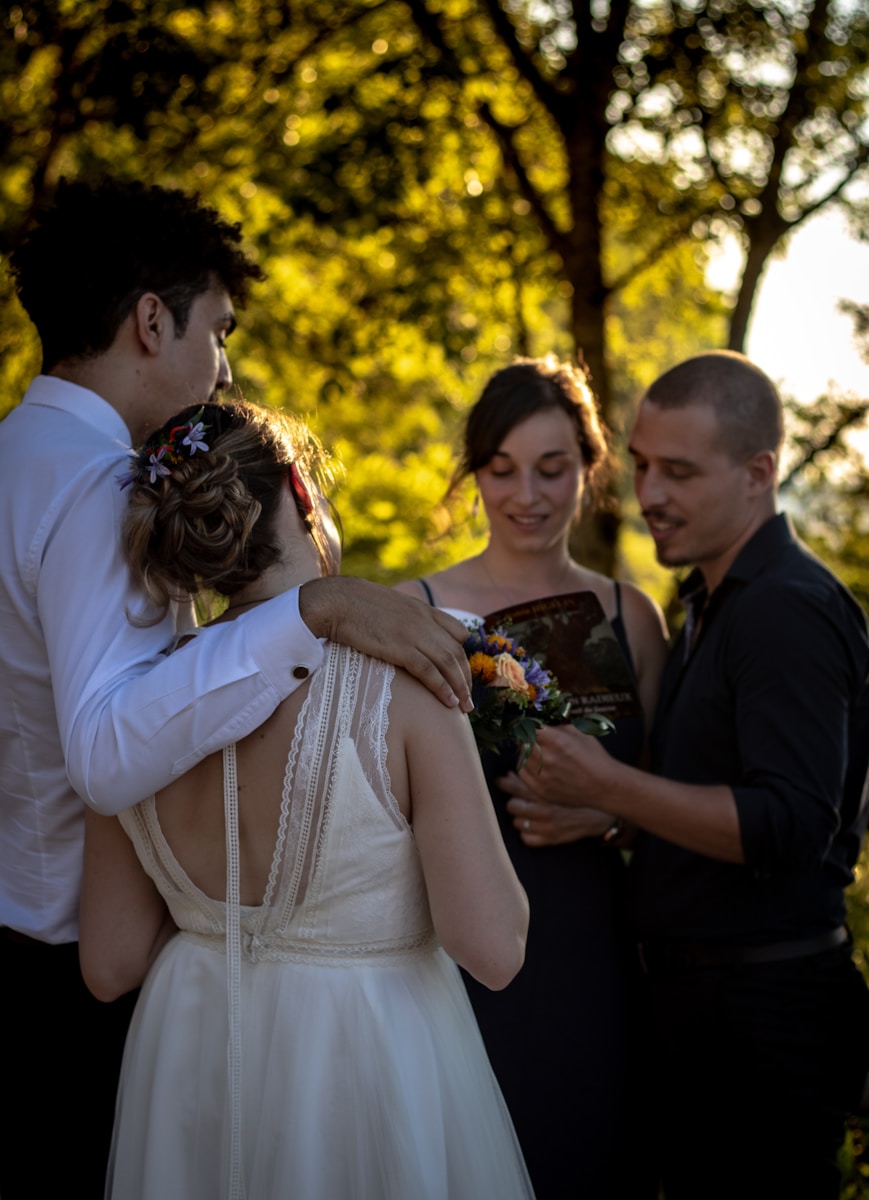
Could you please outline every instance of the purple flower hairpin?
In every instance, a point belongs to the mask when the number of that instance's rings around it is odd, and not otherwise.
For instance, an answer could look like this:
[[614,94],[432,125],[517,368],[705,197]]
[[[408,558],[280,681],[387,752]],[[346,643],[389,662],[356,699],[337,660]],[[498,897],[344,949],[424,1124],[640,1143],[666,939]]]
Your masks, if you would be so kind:
[[191,456],[198,450],[204,451],[208,451],[209,447],[204,438],[204,434],[206,427],[201,420],[189,426],[187,435],[182,439],[182,445],[189,447],[189,452]]
[[173,426],[160,444],[131,452],[129,474],[117,477],[122,490],[135,482],[153,486],[160,477],[170,476],[172,469],[186,458],[192,457],[197,451],[206,452],[210,448],[204,437],[205,431],[209,428],[201,421],[202,407],[189,423]]

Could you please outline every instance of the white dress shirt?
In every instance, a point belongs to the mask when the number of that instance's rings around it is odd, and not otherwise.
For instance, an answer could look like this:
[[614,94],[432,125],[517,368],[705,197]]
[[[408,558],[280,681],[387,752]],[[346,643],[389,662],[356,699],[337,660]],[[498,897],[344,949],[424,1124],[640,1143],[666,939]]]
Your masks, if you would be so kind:
[[119,532],[128,497],[117,482],[128,468],[129,432],[117,412],[96,393],[47,375],[34,379],[22,402],[0,424],[0,924],[51,943],[76,940],[83,834],[83,797],[100,812],[116,813],[156,791],[211,752],[252,732],[322,659],[322,647],[298,615],[298,591],[286,593],[229,622],[208,629],[172,655],[166,654],[178,628],[191,624],[190,613],[174,612],[150,626],[132,623],[126,614],[146,614],[146,601],[132,583],[121,552]]

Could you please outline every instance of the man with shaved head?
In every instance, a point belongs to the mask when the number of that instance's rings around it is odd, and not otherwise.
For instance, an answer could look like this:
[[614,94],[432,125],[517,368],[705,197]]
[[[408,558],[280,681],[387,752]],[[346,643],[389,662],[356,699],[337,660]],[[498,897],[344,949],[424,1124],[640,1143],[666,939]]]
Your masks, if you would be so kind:
[[504,784],[539,819],[547,803],[586,808],[589,835],[636,828],[630,871],[635,929],[649,990],[649,1105],[640,1118],[654,1121],[667,1200],[837,1200],[841,1184],[836,1159],[846,1116],[858,1106],[869,1063],[869,993],[852,959],[844,902],[866,824],[865,780],[869,755],[869,642],[865,615],[849,592],[796,537],[788,518],[776,510],[776,476],[782,433],[782,405],[772,381],[740,354],[711,351],[667,370],[644,394],[630,438],[636,493],[662,565],[693,568],[680,586],[687,618],[671,649],[652,734],[653,774],[625,766],[607,754],[597,740],[568,727],[541,732],[542,768],[530,764]]

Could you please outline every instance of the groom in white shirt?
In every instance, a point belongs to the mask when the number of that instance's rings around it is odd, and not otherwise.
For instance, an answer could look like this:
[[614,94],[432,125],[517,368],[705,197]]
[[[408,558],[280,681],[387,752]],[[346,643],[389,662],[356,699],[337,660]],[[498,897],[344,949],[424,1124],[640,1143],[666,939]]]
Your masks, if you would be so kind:
[[185,405],[206,400],[232,383],[224,343],[235,324],[233,298],[241,302],[261,272],[240,249],[240,230],[180,191],[107,182],[95,188],[65,183],[10,257],[18,294],[42,338],[43,372],[0,426],[0,952],[4,1092],[7,1102],[0,1148],[0,1195],[4,1200],[76,1194],[99,1198],[113,1116],[115,1083],[133,996],[102,1006],[86,991],[78,970],[77,937],[84,799],[100,812],[115,813],[162,787],[212,751],[253,731],[320,662],[323,635],[404,666],[449,704],[469,706],[463,625],[411,598],[360,580],[331,577],[273,599],[244,618],[209,629],[177,656],[165,655],[174,633],[192,618],[180,609],[147,628],[126,619],[142,607],[120,551],[119,531],[126,500],[116,480],[125,470],[128,450]]

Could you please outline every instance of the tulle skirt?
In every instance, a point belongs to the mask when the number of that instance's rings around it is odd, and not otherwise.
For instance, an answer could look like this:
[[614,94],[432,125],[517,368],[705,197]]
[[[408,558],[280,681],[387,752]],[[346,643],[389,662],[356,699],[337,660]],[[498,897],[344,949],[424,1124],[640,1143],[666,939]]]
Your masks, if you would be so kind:
[[[489,1063],[455,964],[439,949],[388,959],[354,959],[352,964],[329,962],[244,962],[242,973],[241,1192],[246,1200],[506,1200],[533,1195],[507,1110]],[[112,1200],[218,1200],[229,1195],[230,1123],[227,1059],[226,960],[224,954],[179,935],[165,948],[146,980],[130,1029],[121,1076],[107,1194]]]

